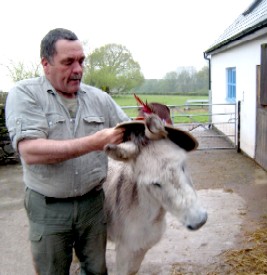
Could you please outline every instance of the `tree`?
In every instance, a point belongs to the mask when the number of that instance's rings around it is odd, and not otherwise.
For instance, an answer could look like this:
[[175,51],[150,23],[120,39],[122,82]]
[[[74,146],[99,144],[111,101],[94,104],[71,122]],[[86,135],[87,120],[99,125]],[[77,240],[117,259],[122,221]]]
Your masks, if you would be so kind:
[[179,67],[178,66],[177,71],[172,71],[167,73],[164,78],[165,84],[165,91],[167,92],[192,93],[207,93],[208,89],[208,68],[207,66],[203,67],[198,73],[194,67],[190,66],[191,67]]
[[163,79],[146,79],[144,82],[137,90],[140,93],[149,93],[168,94],[177,93],[182,94],[191,93],[204,94],[208,94],[208,70],[209,70],[207,66],[203,67],[198,73],[194,67],[190,66],[191,67],[178,67],[176,71],[171,71],[166,74]]
[[11,79],[15,82],[16,82],[23,79],[36,77],[41,75],[40,70],[40,64],[36,65],[32,64],[30,70],[28,67],[27,68],[23,62],[13,63],[15,62],[11,61],[9,66],[7,66]]
[[164,89],[166,93],[173,93],[178,90],[178,80],[179,74],[177,72],[173,71],[171,71],[166,74],[164,78]]
[[107,90],[112,93],[121,93],[129,91],[135,87],[141,85],[144,80],[144,78],[140,70],[140,66],[133,58],[130,52],[124,46],[116,44],[108,44],[104,46],[96,49],[92,53],[88,55],[85,66],[85,70],[83,80],[85,83]]
[[209,75],[209,70],[208,66],[204,66],[201,70],[197,72],[197,77],[196,75],[197,80],[195,81],[197,81],[197,85],[199,89],[199,90],[204,91],[208,91]]

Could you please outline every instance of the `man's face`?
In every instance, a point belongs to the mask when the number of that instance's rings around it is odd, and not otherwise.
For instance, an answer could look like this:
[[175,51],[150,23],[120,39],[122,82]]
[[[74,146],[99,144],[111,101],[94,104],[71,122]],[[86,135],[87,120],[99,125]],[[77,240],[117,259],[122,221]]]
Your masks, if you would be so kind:
[[83,50],[82,43],[78,40],[73,41],[63,40],[58,40],[56,43],[56,53],[53,58],[50,62],[44,58],[42,59],[42,63],[44,70],[46,76],[56,90],[66,96],[71,96],[79,90],[80,86],[81,79],[83,74],[83,64],[85,57]]

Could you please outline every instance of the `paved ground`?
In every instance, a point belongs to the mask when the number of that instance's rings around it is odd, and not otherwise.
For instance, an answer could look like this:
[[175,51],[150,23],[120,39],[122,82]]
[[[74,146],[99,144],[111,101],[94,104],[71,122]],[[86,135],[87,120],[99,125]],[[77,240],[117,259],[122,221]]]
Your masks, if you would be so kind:
[[[252,160],[241,154],[237,154],[234,150],[215,150],[213,151],[196,151],[189,154],[188,161],[194,182],[201,200],[208,211],[209,219],[205,226],[196,232],[190,232],[182,227],[172,216],[168,215],[168,227],[163,239],[153,248],[148,252],[140,270],[140,274],[145,275],[203,274],[218,274],[210,273],[212,267],[221,265],[220,253],[226,250],[241,247],[244,239],[244,232],[255,229],[259,221],[267,218],[267,172],[263,170]],[[29,245],[27,238],[28,230],[27,220],[23,207],[23,195],[22,170],[20,165],[0,166],[0,275],[30,275],[34,274],[32,266]],[[113,245],[108,243],[107,257],[110,274],[114,274],[114,250]],[[71,274],[76,273],[77,264],[73,264]]]

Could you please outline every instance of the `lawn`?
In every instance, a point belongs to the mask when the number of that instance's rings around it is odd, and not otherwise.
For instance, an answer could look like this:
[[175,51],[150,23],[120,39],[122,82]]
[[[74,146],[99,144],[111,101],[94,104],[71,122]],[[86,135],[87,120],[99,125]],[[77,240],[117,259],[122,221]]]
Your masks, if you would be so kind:
[[[147,99],[147,102],[156,102],[168,105],[184,105],[187,100],[189,100],[208,99],[208,96],[190,96],[182,95],[184,96],[178,95],[137,95],[145,102]],[[137,106],[137,103],[133,95],[115,95],[117,96],[113,96],[113,99],[121,106]]]
[[[204,123],[208,121],[208,107],[206,106],[203,108],[199,106],[195,106],[187,110],[185,104],[187,100],[199,100],[203,99],[207,100],[209,96],[190,96],[182,95],[184,96],[178,95],[137,95],[145,102],[155,102],[164,104],[170,106],[172,118],[174,123],[182,123],[199,122]],[[139,106],[135,99],[133,95],[118,95],[113,97],[117,104],[121,106],[125,112],[129,117],[133,118],[137,116],[137,108],[134,106]]]

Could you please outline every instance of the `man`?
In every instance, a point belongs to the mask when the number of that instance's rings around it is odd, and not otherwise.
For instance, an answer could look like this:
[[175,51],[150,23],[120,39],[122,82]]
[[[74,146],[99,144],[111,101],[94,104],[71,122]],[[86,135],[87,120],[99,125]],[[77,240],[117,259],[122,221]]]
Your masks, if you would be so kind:
[[109,143],[118,144],[122,142],[123,130],[112,128],[118,123],[129,119],[107,93],[82,83],[84,55],[82,44],[74,33],[65,29],[59,28],[50,31],[41,42],[41,63],[43,67],[45,76],[19,81],[9,93],[6,104],[6,123],[9,131],[13,146],[20,154],[24,172],[23,177],[26,186],[25,197],[25,206],[29,220],[29,235],[36,274],[52,274],[56,275],[69,274],[69,270],[72,260],[72,253],[73,247],[81,264],[81,274],[107,274],[105,258],[106,240],[106,223],[103,207],[104,194],[101,186],[106,177],[107,169],[107,158],[103,150],[104,146]]

